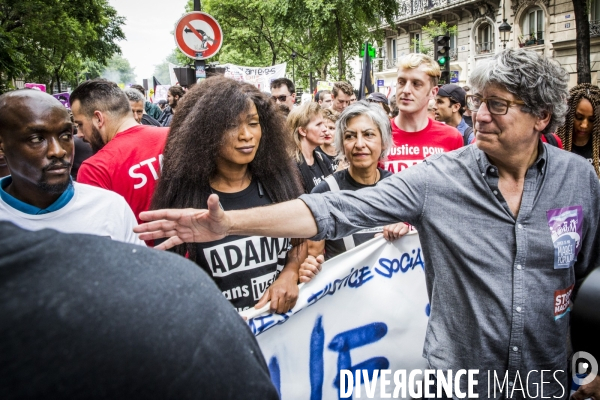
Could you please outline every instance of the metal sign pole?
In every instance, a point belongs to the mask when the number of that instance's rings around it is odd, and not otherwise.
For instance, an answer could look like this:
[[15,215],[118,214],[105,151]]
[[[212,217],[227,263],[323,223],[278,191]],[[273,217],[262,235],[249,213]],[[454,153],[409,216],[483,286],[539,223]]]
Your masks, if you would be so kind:
[[[205,60],[195,60],[194,66],[195,66],[196,81],[199,82],[204,79],[206,78],[206,67]],[[201,11],[201,1],[199,0],[194,0],[194,10],[192,11]]]

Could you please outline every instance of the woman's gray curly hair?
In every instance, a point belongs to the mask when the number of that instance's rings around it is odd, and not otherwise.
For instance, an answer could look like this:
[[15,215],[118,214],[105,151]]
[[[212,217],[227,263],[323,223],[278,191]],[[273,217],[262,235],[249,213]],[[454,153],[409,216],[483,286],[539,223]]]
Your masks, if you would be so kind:
[[567,112],[568,84],[569,79],[566,71],[554,61],[539,55],[533,51],[522,49],[507,49],[497,54],[488,61],[480,64],[474,69],[470,76],[469,81],[472,87],[472,93],[479,93],[490,85],[500,85],[526,104],[522,107],[522,112],[527,112],[542,118],[547,113],[551,114],[550,122],[541,133],[553,132],[564,123]]

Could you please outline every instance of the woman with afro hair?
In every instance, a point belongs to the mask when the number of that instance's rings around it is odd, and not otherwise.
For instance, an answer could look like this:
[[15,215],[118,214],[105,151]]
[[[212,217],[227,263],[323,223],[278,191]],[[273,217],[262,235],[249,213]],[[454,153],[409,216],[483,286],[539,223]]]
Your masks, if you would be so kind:
[[[294,146],[285,127],[285,118],[267,96],[251,85],[217,75],[191,88],[179,102],[165,147],[161,178],[154,193],[152,209],[177,208],[207,208],[207,199],[213,194],[218,195],[221,208],[228,210],[244,209],[295,199],[304,192],[297,169],[291,158]],[[207,272],[238,311],[255,306],[259,308],[271,300],[271,311],[282,313],[294,307],[298,294],[298,268],[307,255],[306,242],[258,236],[232,236],[208,243],[182,243],[174,248],[177,253],[187,256]]]
[[557,130],[557,134],[561,138],[565,150],[575,153],[587,159],[593,166],[600,179],[600,172],[599,158],[600,150],[600,87],[589,84],[579,84],[571,89],[569,93],[568,106],[568,113],[566,119],[565,124]]

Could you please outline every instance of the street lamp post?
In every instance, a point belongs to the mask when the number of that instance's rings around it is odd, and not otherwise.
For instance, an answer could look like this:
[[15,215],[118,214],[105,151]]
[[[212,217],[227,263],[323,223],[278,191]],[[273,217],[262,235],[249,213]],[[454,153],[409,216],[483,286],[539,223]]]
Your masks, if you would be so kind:
[[293,68],[293,78],[292,80],[295,86],[295,58],[297,57],[297,53],[294,51],[292,51],[291,58],[292,58]]
[[506,48],[506,44],[509,40],[510,34],[512,29],[510,25],[507,23],[507,19],[503,19],[503,20],[502,24],[498,27],[498,29],[502,37],[501,40],[503,44],[503,48],[505,49]]

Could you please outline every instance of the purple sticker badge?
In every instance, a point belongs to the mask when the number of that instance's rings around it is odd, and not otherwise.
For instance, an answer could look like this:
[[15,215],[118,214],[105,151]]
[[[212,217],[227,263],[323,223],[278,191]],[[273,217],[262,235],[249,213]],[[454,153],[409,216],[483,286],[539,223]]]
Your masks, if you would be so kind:
[[70,109],[70,95],[68,92],[64,92],[64,93],[53,94],[53,97],[57,98],[65,107],[65,108]]
[[554,247],[554,269],[563,269],[572,267],[577,259],[578,254],[581,246],[581,241],[583,218],[582,206],[571,206],[566,208],[555,209],[547,211],[547,218]]

